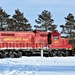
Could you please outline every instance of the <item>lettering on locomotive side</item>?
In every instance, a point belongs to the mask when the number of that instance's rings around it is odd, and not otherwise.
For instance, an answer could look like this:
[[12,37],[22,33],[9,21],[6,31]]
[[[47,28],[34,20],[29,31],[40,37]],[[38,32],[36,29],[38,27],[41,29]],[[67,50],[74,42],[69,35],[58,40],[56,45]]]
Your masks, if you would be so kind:
[[26,38],[4,38],[3,41],[28,41],[30,39]]

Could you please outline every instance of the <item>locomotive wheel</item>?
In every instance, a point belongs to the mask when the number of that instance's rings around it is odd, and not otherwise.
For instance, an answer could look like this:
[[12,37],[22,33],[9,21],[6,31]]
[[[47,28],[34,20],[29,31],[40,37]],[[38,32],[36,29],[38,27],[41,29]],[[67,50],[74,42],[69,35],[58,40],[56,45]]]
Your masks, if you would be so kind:
[[4,58],[4,53],[2,52],[0,52],[0,58]]
[[57,56],[57,51],[51,51],[50,54],[51,57]]
[[14,57],[18,57],[18,53],[14,51],[14,53],[13,51]]
[[15,56],[13,51],[10,51],[9,53],[9,57],[12,58],[16,57]]
[[9,53],[9,57],[14,58],[16,57],[17,58],[22,56],[22,52],[18,51],[19,52],[14,51],[10,51]]
[[22,52],[18,51],[17,56],[20,57],[22,56]]
[[64,55],[65,57],[65,52],[63,51],[61,51],[63,57]]
[[69,56],[69,51],[65,51],[65,56]]
[[52,56],[57,56],[57,51],[53,51],[52,54]]
[[53,56],[51,51],[50,53],[49,51],[49,56],[53,57],[51,56]]
[[63,56],[63,55],[62,51],[58,51],[58,56],[61,56],[59,57]]
[[4,52],[4,57],[9,57],[9,52]]

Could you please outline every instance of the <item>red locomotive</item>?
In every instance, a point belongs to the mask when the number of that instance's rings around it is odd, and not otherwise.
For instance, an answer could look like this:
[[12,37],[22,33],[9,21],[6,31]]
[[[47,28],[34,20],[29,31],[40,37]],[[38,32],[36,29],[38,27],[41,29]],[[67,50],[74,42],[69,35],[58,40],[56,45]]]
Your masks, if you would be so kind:
[[61,36],[59,32],[58,31],[50,32],[42,32],[38,30],[36,30],[32,32],[20,32],[8,31],[4,32],[6,31],[0,31],[0,57],[19,57],[23,55],[29,55],[40,54],[41,48],[44,52],[44,55],[53,56],[67,56],[72,55],[72,45],[67,42],[69,41],[65,38],[61,38]]

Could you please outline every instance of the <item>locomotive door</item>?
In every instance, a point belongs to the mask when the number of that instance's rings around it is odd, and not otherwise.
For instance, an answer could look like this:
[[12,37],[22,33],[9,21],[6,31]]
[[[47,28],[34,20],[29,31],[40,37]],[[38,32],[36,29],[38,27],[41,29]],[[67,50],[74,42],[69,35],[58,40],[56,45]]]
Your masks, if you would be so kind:
[[51,33],[48,33],[48,44],[51,44]]

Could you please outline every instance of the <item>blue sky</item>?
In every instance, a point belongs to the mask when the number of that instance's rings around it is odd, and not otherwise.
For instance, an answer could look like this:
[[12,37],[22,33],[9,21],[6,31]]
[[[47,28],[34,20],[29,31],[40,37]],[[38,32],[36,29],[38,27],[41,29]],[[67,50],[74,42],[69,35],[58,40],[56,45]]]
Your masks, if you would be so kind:
[[42,14],[40,13],[44,10],[47,10],[51,12],[52,16],[53,20],[54,18],[54,23],[58,25],[58,28],[57,28],[60,32],[59,25],[64,24],[65,24],[65,20],[64,17],[65,17],[70,13],[72,13],[75,17],[75,0],[0,0],[0,7],[2,7],[6,12],[12,16],[15,12],[16,9],[18,9],[22,12],[23,12],[25,17],[29,20],[29,24],[30,22],[32,26],[35,25],[36,25],[35,20],[36,19],[38,18],[38,14]]

